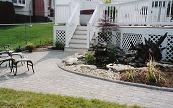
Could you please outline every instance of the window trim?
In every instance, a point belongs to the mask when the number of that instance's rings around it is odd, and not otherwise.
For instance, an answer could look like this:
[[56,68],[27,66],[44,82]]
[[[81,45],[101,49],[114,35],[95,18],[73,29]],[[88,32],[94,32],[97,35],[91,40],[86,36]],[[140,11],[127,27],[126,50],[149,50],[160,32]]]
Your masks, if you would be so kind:
[[15,0],[18,2],[16,3],[12,1],[15,7],[16,6],[23,6],[21,7],[26,6],[26,0]]

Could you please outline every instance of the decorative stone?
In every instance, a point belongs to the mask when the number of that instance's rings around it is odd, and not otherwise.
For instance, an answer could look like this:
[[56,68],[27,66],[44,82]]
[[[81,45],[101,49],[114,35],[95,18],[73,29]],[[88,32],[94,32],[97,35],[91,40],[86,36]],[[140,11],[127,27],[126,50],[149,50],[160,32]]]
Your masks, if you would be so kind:
[[80,68],[85,68],[93,70],[96,70],[98,68],[94,65],[81,65]]
[[171,64],[162,63],[154,62],[154,65],[161,70],[165,72],[173,72],[173,65]]
[[124,71],[131,69],[135,69],[135,68],[129,65],[115,64],[109,64],[106,66],[108,69],[112,69],[111,70],[119,72]]
[[68,58],[67,58],[64,60],[62,61],[67,65],[79,64],[78,63],[78,59],[74,57],[70,57]]
[[75,57],[79,59],[83,59],[84,57],[84,55],[83,54],[75,53]]

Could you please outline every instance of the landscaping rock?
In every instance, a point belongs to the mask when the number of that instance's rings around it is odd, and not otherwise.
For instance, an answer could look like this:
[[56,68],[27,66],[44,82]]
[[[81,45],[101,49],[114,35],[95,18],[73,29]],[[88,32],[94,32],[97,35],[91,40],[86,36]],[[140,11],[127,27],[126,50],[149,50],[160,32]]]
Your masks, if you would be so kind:
[[98,68],[94,65],[81,65],[80,68],[85,68],[93,70],[96,70]]
[[72,57],[68,57],[70,58],[66,58],[65,60],[62,61],[66,64],[64,65],[69,65],[78,64],[78,58]]
[[74,56],[79,59],[83,59],[84,57],[84,55],[83,54],[75,53],[75,55]]
[[173,65],[171,64],[162,63],[154,62],[155,66],[161,70],[165,72],[173,72]]
[[77,72],[75,73],[80,73],[92,76],[103,78],[114,80],[119,80],[120,78],[120,73],[116,73],[112,71],[108,71],[103,69],[97,69],[97,67],[93,65],[89,65],[80,64],[76,65],[64,65],[63,68],[68,69],[66,70]]
[[124,71],[131,69],[135,69],[135,68],[129,65],[115,64],[109,64],[106,66],[108,69],[112,69],[111,70],[119,72]]

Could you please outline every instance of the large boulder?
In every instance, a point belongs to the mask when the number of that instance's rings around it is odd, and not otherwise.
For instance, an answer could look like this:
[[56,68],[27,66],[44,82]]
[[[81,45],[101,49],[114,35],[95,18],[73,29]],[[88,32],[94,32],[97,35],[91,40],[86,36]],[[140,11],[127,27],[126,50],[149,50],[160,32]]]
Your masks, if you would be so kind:
[[70,57],[65,59],[62,61],[66,64],[64,65],[71,65],[78,64],[78,58],[74,57]]
[[112,69],[110,70],[118,72],[126,71],[131,69],[135,69],[135,68],[129,65],[115,64],[109,64],[106,66],[108,69]]

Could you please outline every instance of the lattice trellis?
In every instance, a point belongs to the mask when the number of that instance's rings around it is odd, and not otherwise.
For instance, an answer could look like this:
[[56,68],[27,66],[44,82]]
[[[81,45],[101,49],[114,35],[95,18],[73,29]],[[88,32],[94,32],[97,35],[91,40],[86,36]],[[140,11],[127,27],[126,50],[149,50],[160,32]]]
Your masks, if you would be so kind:
[[[166,52],[165,55],[162,55],[166,61],[173,61],[173,35],[168,35],[166,40],[167,40],[166,44],[164,45],[159,46],[161,47],[165,47],[166,49],[165,48]],[[155,43],[156,42],[157,42],[160,37],[161,36],[163,35],[149,35],[149,39]]]
[[56,30],[56,41],[58,41],[64,43],[65,43],[65,30]]
[[[149,39],[154,43],[156,43],[158,40],[162,35],[159,35],[149,34]],[[162,45],[160,45],[160,48],[162,48]]]
[[[98,43],[104,43],[106,41],[101,37],[102,33],[100,32],[99,32],[97,37],[96,38]],[[112,33],[108,32],[105,36],[107,38],[107,42],[110,43],[112,43]]]
[[173,35],[170,35],[166,38],[168,38],[167,41],[166,54],[166,60],[171,61],[173,61]]
[[122,49],[126,52],[128,52],[130,47],[131,47],[130,41],[131,43],[132,41],[134,45],[141,43],[142,43],[142,34],[137,34],[129,33],[125,33],[121,36],[123,36],[122,41],[121,45],[122,43]]

